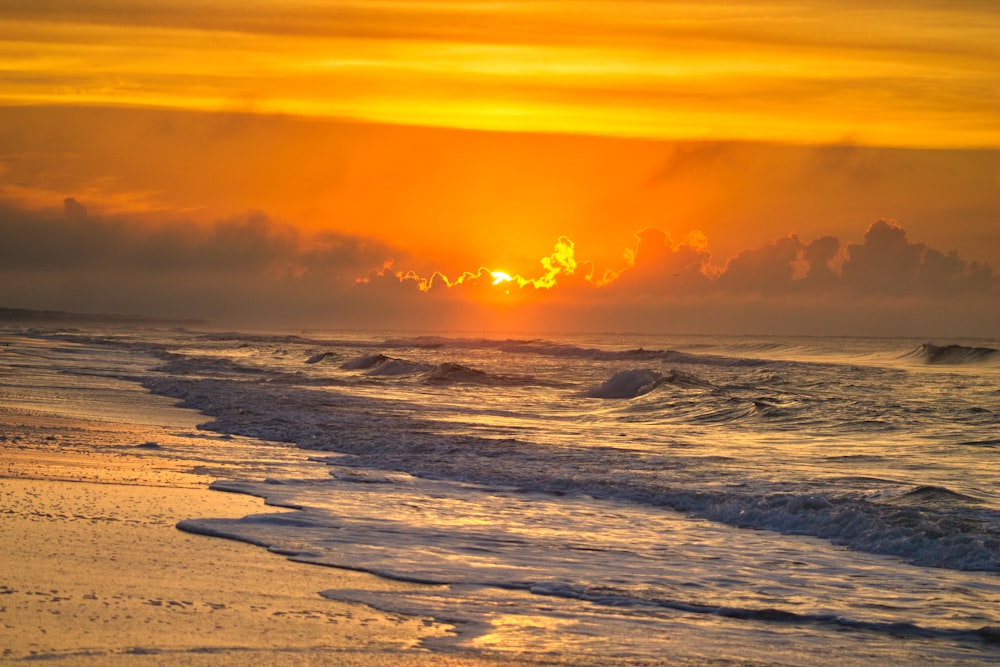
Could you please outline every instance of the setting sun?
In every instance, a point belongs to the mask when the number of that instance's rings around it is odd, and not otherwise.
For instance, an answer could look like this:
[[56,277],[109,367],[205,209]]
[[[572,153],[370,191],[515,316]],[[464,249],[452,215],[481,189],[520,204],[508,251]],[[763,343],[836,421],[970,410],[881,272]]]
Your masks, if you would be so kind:
[[493,278],[493,285],[498,285],[505,282],[510,282],[514,279],[510,275],[504,272],[500,271],[494,271],[490,274]]

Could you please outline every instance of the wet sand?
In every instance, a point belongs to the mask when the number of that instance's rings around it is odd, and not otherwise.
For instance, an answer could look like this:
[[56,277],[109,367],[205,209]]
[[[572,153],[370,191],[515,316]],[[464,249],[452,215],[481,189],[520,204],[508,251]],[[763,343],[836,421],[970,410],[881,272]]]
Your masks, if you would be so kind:
[[[396,589],[403,585],[355,572],[297,564],[250,545],[186,534],[174,528],[177,521],[194,516],[244,516],[263,508],[258,499],[206,490],[204,477],[176,472],[177,462],[151,457],[101,453],[80,445],[63,447],[56,441],[35,441],[22,430],[16,443],[9,434],[0,454],[0,573],[0,659],[4,661],[54,659],[55,664],[402,664],[439,664],[418,647],[420,638],[447,635],[449,628],[424,619],[405,618],[321,598],[317,592],[330,587]],[[201,489],[183,482],[201,481]]]
[[[431,620],[388,614],[361,605],[324,599],[318,592],[329,589],[405,590],[416,585],[387,580],[365,573],[300,564],[252,545],[185,533],[175,528],[179,520],[200,517],[239,517],[265,510],[261,499],[209,490],[208,484],[238,469],[241,474],[326,474],[325,467],[294,448],[208,433],[196,427],[205,418],[122,380],[68,378],[49,373],[39,348],[40,365],[0,363],[0,664],[37,663],[64,665],[490,665],[534,662],[523,658],[433,653],[421,646],[422,639],[448,636],[453,628]],[[25,350],[40,347],[31,340],[9,338]],[[32,361],[26,352],[16,362]]]
[[[513,653],[501,647],[466,649],[447,641],[456,631],[446,623],[382,612],[360,604],[325,599],[318,592],[336,589],[406,591],[420,587],[360,572],[298,563],[253,545],[181,532],[175,525],[184,518],[235,517],[278,510],[253,497],[210,490],[208,485],[217,479],[328,476],[327,465],[310,460],[308,452],[286,445],[223,435],[198,428],[206,417],[147,392],[135,382],[86,371],[92,359],[80,345],[0,332],[0,664],[108,665],[283,666],[311,665],[428,667],[521,665],[592,666],[605,663],[559,653]],[[666,657],[664,661],[617,659],[615,665],[706,664]],[[61,373],[61,365],[75,365],[77,372]]]

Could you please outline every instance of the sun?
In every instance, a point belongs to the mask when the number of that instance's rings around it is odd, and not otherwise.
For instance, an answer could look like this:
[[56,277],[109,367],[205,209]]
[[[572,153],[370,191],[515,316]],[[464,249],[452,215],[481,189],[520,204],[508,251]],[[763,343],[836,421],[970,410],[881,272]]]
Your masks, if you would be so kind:
[[504,272],[500,271],[493,271],[489,274],[493,277],[493,285],[498,285],[505,282],[510,282],[514,279],[510,275]]

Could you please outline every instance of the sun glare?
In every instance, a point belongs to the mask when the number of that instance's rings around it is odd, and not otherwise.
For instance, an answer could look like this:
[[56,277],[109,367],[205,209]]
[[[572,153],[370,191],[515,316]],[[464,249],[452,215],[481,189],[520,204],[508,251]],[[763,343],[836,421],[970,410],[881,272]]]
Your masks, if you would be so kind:
[[504,272],[498,271],[493,271],[490,275],[494,278],[492,285],[498,285],[505,282],[510,282],[514,279],[510,275]]

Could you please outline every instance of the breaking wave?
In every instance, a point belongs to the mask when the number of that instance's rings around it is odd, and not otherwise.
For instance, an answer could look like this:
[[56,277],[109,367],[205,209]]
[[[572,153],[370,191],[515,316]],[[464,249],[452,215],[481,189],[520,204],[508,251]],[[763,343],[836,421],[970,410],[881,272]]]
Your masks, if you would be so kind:
[[940,346],[930,343],[924,343],[907,355],[930,364],[952,365],[973,364],[988,362],[1000,362],[1000,350],[987,347],[971,347],[954,344]]
[[391,357],[378,353],[364,355],[354,358],[342,364],[340,368],[346,370],[364,370],[372,368],[390,360]]
[[[619,498],[667,507],[731,525],[816,536],[862,551],[896,556],[913,563],[954,569],[1000,571],[1000,515],[972,498],[920,477],[900,494],[868,497],[829,487],[813,492],[827,481],[755,477],[724,469],[733,484],[721,491],[702,457],[688,459],[675,453],[701,444],[683,434],[693,431],[700,437],[727,423],[717,436],[782,438],[828,436],[844,465],[871,465],[856,457],[853,441],[903,427],[934,413],[933,430],[910,429],[926,442],[946,441],[969,450],[995,447],[996,412],[980,405],[946,411],[920,394],[873,391],[907,381],[909,371],[854,365],[802,365],[788,361],[758,369],[754,360],[694,355],[637,347],[621,350],[603,350],[538,340],[504,341],[435,338],[397,341],[397,345],[440,350],[408,360],[379,352],[345,353],[338,368],[365,376],[401,376],[402,380],[383,392],[319,391],[312,382],[334,385],[339,378],[315,378],[300,371],[303,359],[318,364],[335,353],[317,353],[311,341],[298,359],[256,368],[257,357],[232,359],[162,352],[164,363],[145,384],[153,391],[175,397],[215,418],[210,428],[222,432],[296,443],[303,448],[341,452],[363,467],[399,470],[478,483],[507,484],[547,492],[585,493],[598,498]],[[465,387],[515,387],[532,385],[573,389],[536,395],[546,406],[549,432],[523,420],[514,399],[502,407],[488,405],[491,392],[467,392]],[[419,387],[457,387],[448,428],[407,408],[394,399],[409,390],[428,401],[426,415],[436,406]],[[998,358],[995,348],[927,344],[911,353],[930,363],[977,363]],[[633,423],[653,434],[660,423],[678,426],[650,439],[665,453],[634,455],[604,449],[608,438],[629,438]],[[578,359],[574,362],[521,359],[526,375],[498,373],[516,363],[496,351]],[[565,449],[549,447],[548,442],[569,442],[578,433],[591,433],[592,446]],[[516,425],[491,427],[492,440],[476,424],[483,415]],[[675,357],[698,366],[669,371],[657,365]],[[885,480],[879,486],[897,490],[904,485]],[[458,354],[461,346],[486,352]],[[610,401],[598,408],[584,398]],[[469,363],[437,360],[450,355]]]
[[[333,524],[323,514],[307,512],[303,515],[263,514],[237,519],[182,520],[176,527],[189,533],[235,540],[264,547],[302,562],[314,562],[360,570],[396,580],[440,586],[493,586],[510,590],[522,590],[540,596],[580,600],[618,610],[655,608],[790,626],[825,625],[885,634],[902,638],[947,638],[1000,643],[1000,628],[989,625],[966,627],[931,626],[896,620],[855,617],[829,612],[804,612],[765,606],[721,605],[706,595],[700,600],[694,591],[686,598],[670,598],[639,586],[577,583],[547,572],[537,572],[534,577],[503,579],[512,569],[499,562],[495,568],[498,572],[485,574],[474,567],[462,567],[463,559],[425,559],[398,558],[398,539],[391,526],[375,527],[365,533],[376,549],[363,550],[365,558],[357,562],[350,561],[338,552],[350,553],[357,548],[347,539],[338,540],[335,552],[325,556],[302,553],[286,544],[287,536],[299,528],[328,534],[349,525],[353,532],[363,528],[349,521]],[[321,592],[330,599],[351,600],[398,612],[400,603],[419,606],[405,610],[410,614],[439,616],[441,611],[424,608],[420,603],[432,603],[437,597],[433,589],[406,593],[392,592],[390,603],[378,592],[338,590]],[[457,534],[453,544],[439,534],[425,534],[425,541],[433,543],[439,552],[462,551],[465,539],[471,538],[486,551],[495,546],[487,536]],[[249,490],[216,484],[216,488],[254,493]],[[602,550],[594,548],[592,557],[600,559]],[[464,620],[478,620],[474,611]],[[510,556],[500,551],[497,557]],[[463,615],[451,619],[461,621]]]
[[215,376],[254,376],[259,377],[276,375],[272,370],[242,365],[230,359],[209,357],[168,354],[161,354],[167,362],[156,369],[160,372],[178,374],[195,374]]
[[506,378],[492,374],[456,363],[443,363],[429,371],[423,376],[423,381],[429,384],[446,384],[459,383],[470,384],[499,385],[508,383]]
[[340,368],[346,370],[360,370],[368,377],[386,376],[418,376],[422,383],[432,385],[468,384],[490,386],[524,386],[529,385],[564,386],[560,383],[543,382],[531,376],[522,376],[495,374],[455,362],[447,362],[433,364],[392,357],[380,353],[361,356],[344,363]]
[[[510,438],[501,440],[443,433],[413,415],[404,415],[370,399],[346,395],[335,398],[329,393],[223,379],[182,379],[162,377],[148,379],[146,386],[157,393],[181,399],[183,406],[197,409],[216,418],[208,427],[221,432],[295,443],[307,449],[333,451],[347,455],[341,463],[364,468],[403,469],[410,473],[487,484],[508,484],[536,491],[585,494],[599,498],[616,498],[666,507],[730,525],[821,537],[861,551],[897,556],[917,565],[1000,572],[1000,513],[970,503],[942,508],[933,503],[913,505],[847,494],[821,493],[780,493],[708,489],[679,482],[691,464],[683,458],[662,457],[648,462],[637,455],[594,449],[560,453],[557,466],[542,448]],[[509,382],[451,363],[428,373],[428,383],[474,382],[479,383]],[[930,487],[907,490],[962,501]],[[673,471],[664,479],[648,476],[649,466]],[[643,378],[641,373],[635,383],[641,390]]]
[[452,338],[433,336],[411,338],[389,339],[383,342],[386,347],[399,348],[474,350],[495,350],[511,354],[525,354],[555,358],[588,360],[593,361],[625,361],[642,362],[657,361],[669,363],[733,367],[749,367],[766,365],[774,362],[761,359],[702,354],[692,354],[672,350],[636,348],[613,350],[585,347],[536,339],[494,339]]
[[618,372],[598,386],[590,388],[584,392],[585,396],[593,398],[610,399],[629,399],[644,395],[664,385],[675,385],[683,387],[697,387],[701,388],[711,386],[691,375],[674,370],[665,374],[651,369],[632,369]]

